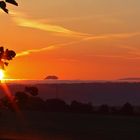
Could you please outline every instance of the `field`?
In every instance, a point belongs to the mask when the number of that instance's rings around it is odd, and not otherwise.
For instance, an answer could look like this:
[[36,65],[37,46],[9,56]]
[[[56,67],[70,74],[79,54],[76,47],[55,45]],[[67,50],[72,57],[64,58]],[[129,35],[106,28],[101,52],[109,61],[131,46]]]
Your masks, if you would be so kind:
[[61,113],[57,113],[35,112],[27,112],[27,111],[23,113],[24,118],[19,118],[15,113],[11,112],[2,112],[0,119],[0,139],[3,140],[33,140],[86,140],[135,140],[140,139],[140,117],[129,116],[106,116],[102,115],[86,114],[79,114]]

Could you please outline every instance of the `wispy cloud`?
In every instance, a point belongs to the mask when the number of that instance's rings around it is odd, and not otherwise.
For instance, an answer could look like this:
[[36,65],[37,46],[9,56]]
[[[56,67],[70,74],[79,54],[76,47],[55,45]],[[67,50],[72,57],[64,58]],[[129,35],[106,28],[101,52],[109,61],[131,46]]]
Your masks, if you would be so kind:
[[97,54],[89,55],[90,57],[103,58],[103,59],[106,58],[113,59],[117,59],[130,60],[140,60],[140,53],[139,55],[135,55],[135,53],[131,54],[127,53],[129,54],[123,54],[121,55],[117,54],[111,55],[113,54]]
[[52,23],[47,23],[48,20],[46,19],[41,20],[39,19],[33,19],[28,16],[24,13],[17,12],[13,11],[10,11],[10,13],[14,22],[19,26],[31,28],[38,29],[50,32],[63,34],[65,35],[81,37],[81,41],[95,40],[98,39],[114,39],[129,38],[135,36],[140,35],[140,32],[121,33],[103,34],[97,35],[85,33],[74,31],[70,29],[64,27],[60,25],[50,24]]
[[132,32],[128,33],[117,33],[111,34],[97,35],[93,36],[95,35],[88,37],[87,37],[82,40],[88,41],[89,40],[102,39],[119,39],[130,38],[135,36],[139,36],[140,34],[140,32]]
[[[75,45],[86,41],[93,40],[93,41],[99,39],[99,40],[102,39],[111,39],[112,37],[116,39],[119,38],[119,39],[132,37],[138,35],[140,35],[140,33],[131,33],[125,34],[126,33],[122,34],[118,34],[104,35],[103,36],[101,35],[92,37],[84,38],[81,39],[77,41],[73,41],[64,43],[55,44],[45,47],[44,47],[37,49],[32,49],[24,51],[21,52],[17,54],[17,57],[31,55],[29,54],[35,53],[42,52],[50,50],[52,50],[56,49],[60,47],[64,47],[72,45]],[[140,53],[136,53],[140,50],[138,49],[130,46],[126,46],[122,45],[117,47],[122,48],[124,48],[128,50],[130,52],[126,52],[129,54],[136,54],[136,55]],[[118,57],[122,58],[120,57],[127,59],[131,59],[129,58],[135,59],[139,59],[139,57],[135,57],[131,56],[126,57],[118,55],[114,56],[116,55],[97,55],[95,56],[102,57],[110,57],[114,58],[112,57],[117,58],[117,57],[120,58]]]
[[45,22],[47,23],[45,23],[40,20],[35,20],[28,17],[25,14],[21,13],[17,13],[12,11],[11,13],[13,21],[19,26],[31,28],[38,29],[45,31],[54,33],[58,33],[69,36],[73,36],[77,37],[88,36],[89,34],[77,32],[70,29],[64,27],[60,25],[56,25]]
[[[56,25],[48,23],[38,19],[36,20],[34,20],[23,13],[18,13],[13,11],[10,13],[13,20],[18,26],[26,27],[31,28],[37,29],[53,33],[57,33],[61,35],[66,35],[74,37],[78,37],[79,38],[75,41],[72,41],[64,43],[56,44],[45,47],[44,47],[37,49],[32,49],[24,51],[21,52],[17,54],[17,57],[29,55],[33,53],[41,52],[55,49],[61,47],[78,44],[85,42],[93,41],[110,40],[114,40],[119,39],[117,40],[131,38],[136,36],[140,36],[140,32],[121,33],[107,34],[94,35],[90,34],[82,33],[74,31],[70,29],[64,27],[60,25]],[[133,47],[129,46],[125,46],[123,45],[121,46],[117,46],[127,49],[132,51],[130,52],[137,52],[137,48],[136,51]],[[98,55],[98,57],[121,57],[125,58],[122,56],[104,56]],[[130,57],[132,58],[136,58],[136,57]],[[128,58],[130,58],[129,56]]]
[[16,57],[26,56],[32,54],[33,53],[37,53],[51,50],[61,47],[68,46],[66,45],[71,45],[75,43],[75,41],[71,42],[65,43],[63,43],[51,45],[49,46],[36,49],[31,49],[27,50],[17,53]]
[[29,55],[33,53],[42,52],[53,49],[55,46],[52,45],[38,49],[32,49],[20,52],[16,54],[16,57],[19,57]]

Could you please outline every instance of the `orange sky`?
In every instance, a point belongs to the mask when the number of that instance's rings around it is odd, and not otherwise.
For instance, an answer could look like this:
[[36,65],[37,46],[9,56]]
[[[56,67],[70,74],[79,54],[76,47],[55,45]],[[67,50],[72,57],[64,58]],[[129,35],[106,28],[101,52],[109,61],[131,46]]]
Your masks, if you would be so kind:
[[49,75],[56,74],[62,79],[91,79],[95,80],[100,79],[115,79],[125,77],[140,77],[140,71],[140,19],[139,15],[140,11],[139,7],[140,1],[138,0],[110,0],[106,1],[100,0],[31,0],[17,0],[19,3],[19,7],[8,5],[10,10],[11,8],[9,16],[1,11],[0,16],[1,20],[0,25],[1,30],[0,33],[1,40],[0,45],[4,46],[17,52],[17,56],[6,69],[7,78],[38,79],[42,79]]

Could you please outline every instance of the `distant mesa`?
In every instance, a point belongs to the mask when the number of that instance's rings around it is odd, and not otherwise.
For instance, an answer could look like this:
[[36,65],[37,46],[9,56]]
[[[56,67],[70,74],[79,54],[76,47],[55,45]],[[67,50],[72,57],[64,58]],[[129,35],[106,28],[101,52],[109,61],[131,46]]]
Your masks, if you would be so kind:
[[45,80],[58,80],[59,78],[57,76],[53,75],[50,75],[46,77]]

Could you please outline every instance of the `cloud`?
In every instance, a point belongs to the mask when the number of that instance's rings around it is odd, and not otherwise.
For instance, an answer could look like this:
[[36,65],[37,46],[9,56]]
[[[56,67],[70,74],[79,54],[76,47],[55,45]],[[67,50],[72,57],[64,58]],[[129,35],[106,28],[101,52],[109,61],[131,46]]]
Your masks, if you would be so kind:
[[66,58],[58,58],[57,61],[69,63],[78,63],[80,61],[78,59]]
[[69,45],[75,44],[75,41],[72,42],[64,43],[63,43],[51,45],[49,46],[36,49],[32,49],[23,51],[16,54],[16,57],[26,56],[31,54],[34,53],[42,52],[55,49],[61,47],[63,47]]
[[[63,43],[55,44],[45,47],[44,47],[37,49],[32,49],[20,52],[21,53],[18,53],[16,57],[26,56],[31,54],[33,53],[42,52],[50,50],[52,50],[56,49],[60,47],[64,47],[77,44],[81,43],[86,41],[93,40],[93,41],[99,39],[99,40],[102,39],[109,39],[113,38],[116,39],[120,38],[119,39],[132,37],[138,35],[140,35],[140,33],[124,33],[122,34],[112,34],[102,35],[96,36],[85,38],[83,38],[79,40]],[[126,52],[129,54],[137,54],[138,51],[140,51],[136,48],[129,46],[120,45],[117,47],[126,49],[130,52]],[[139,57],[127,56],[129,57],[111,55],[113,56],[109,55],[95,55],[93,56],[104,57],[110,57],[114,58],[112,57],[116,58],[119,57],[117,58],[121,57],[126,59],[130,59],[130,57],[133,59],[139,59]]]
[[[10,11],[10,13],[14,22],[19,26],[31,28],[38,29],[49,32],[53,33],[57,33],[70,36],[80,37],[81,41],[95,40],[102,39],[118,39],[129,38],[135,36],[140,35],[140,32],[121,33],[103,34],[97,35],[85,33],[74,31],[70,29],[64,27],[60,25],[50,24],[52,23],[47,23],[48,20],[46,19],[40,20],[42,19],[36,19],[36,20],[31,18],[24,13],[12,11]],[[90,16],[86,18],[91,18]],[[76,19],[77,19],[77,17],[73,18]],[[80,19],[82,18],[81,16]],[[50,19],[49,21],[51,21]]]
[[64,27],[63,26],[51,24],[42,22],[41,20],[34,20],[26,16],[25,14],[21,13],[17,13],[13,11],[10,13],[12,16],[12,18],[15,23],[19,26],[26,27],[30,28],[37,29],[49,32],[62,34],[64,35],[71,36],[80,37],[84,36],[88,36],[89,34],[77,32]]
[[118,33],[110,34],[98,35],[87,37],[86,37],[82,40],[88,41],[89,40],[102,39],[119,39],[130,38],[135,36],[139,36],[140,34],[140,32],[132,32],[128,33]]
[[89,55],[87,56],[93,57],[107,59],[105,58],[113,59],[117,59],[130,60],[135,60],[133,61],[138,60],[140,59],[140,55],[138,56],[126,54],[121,55],[117,54],[119,55],[115,54],[116,55],[108,54],[92,54],[94,55]]
[[[140,32],[121,33],[104,34],[100,34],[98,35],[82,33],[71,30],[64,27],[60,25],[56,25],[45,23],[41,20],[40,19],[34,20],[28,16],[24,13],[14,12],[16,11],[11,11],[10,13],[13,21],[19,26],[31,28],[37,29],[45,31],[52,33],[57,33],[60,35],[65,35],[73,37],[79,37],[75,40],[77,41],[72,41],[64,43],[56,44],[41,48],[37,49],[32,49],[24,51],[21,52],[17,54],[17,57],[29,55],[33,53],[41,52],[55,49],[61,47],[63,47],[71,45],[79,44],[84,42],[93,41],[111,40],[125,39],[130,38],[137,36],[140,36]],[[127,49],[134,53],[138,51],[139,50],[132,48],[134,47],[129,46],[125,46],[121,45],[122,46],[118,46],[118,47]],[[125,58],[122,56],[104,56],[98,55],[98,57],[121,57]],[[138,59],[140,57],[133,57],[134,60],[134,58]],[[128,51],[127,53],[129,53]],[[130,58],[129,56],[128,58]]]
[[[74,17],[58,17],[47,19],[47,22],[49,19],[49,21],[54,23],[55,22],[66,22],[77,21],[81,21],[85,20],[83,21],[88,20],[94,19],[93,16],[76,16]],[[41,20],[44,21],[46,21],[46,19]]]
[[16,57],[26,56],[32,54],[33,53],[42,52],[53,49],[55,47],[52,45],[47,47],[36,49],[32,49],[24,51],[21,52],[16,54]]

